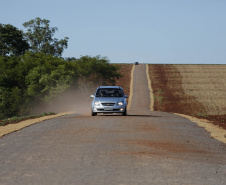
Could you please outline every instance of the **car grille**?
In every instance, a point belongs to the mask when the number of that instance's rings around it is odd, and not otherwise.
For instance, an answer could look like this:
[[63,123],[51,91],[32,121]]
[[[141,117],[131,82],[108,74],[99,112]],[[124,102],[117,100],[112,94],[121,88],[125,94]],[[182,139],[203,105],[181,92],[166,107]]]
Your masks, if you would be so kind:
[[104,106],[114,106],[116,104],[114,103],[100,103]]
[[97,111],[103,111],[107,112],[108,111],[110,112],[115,111],[120,111],[120,109],[107,110],[101,109],[97,109]]

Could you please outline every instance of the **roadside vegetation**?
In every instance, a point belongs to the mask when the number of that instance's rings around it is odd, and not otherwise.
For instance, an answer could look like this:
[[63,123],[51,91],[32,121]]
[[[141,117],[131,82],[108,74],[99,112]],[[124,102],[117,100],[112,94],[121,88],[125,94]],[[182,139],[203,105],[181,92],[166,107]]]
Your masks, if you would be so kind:
[[0,126],[5,126],[5,125],[18,123],[18,122],[30,119],[33,119],[42,117],[50,115],[54,115],[57,113],[50,112],[49,113],[45,113],[38,115],[23,116],[21,117],[14,117],[6,119],[0,120]]
[[83,94],[87,89],[91,89],[99,85],[115,85],[117,80],[121,75],[118,66],[109,64],[109,60],[105,57],[97,56],[82,56],[79,58],[61,58],[63,52],[68,46],[68,42],[69,38],[59,39],[53,37],[55,33],[58,29],[55,27],[50,27],[50,21],[44,19],[36,18],[23,24],[27,30],[24,32],[11,25],[0,24],[0,120],[5,120],[12,117],[18,117],[32,115],[33,113],[33,108],[43,104],[52,102],[66,92],[76,90]]
[[226,65],[149,65],[149,72],[152,83],[152,87],[154,95],[154,110],[158,111],[162,111],[185,114],[209,120],[223,128],[226,129],[226,101],[225,96],[226,88],[225,84],[226,72]]

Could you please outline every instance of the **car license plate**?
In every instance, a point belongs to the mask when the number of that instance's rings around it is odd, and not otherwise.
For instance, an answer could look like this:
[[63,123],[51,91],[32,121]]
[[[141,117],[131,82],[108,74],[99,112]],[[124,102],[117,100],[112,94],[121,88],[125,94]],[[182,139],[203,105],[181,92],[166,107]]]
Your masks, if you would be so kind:
[[113,110],[113,107],[104,107],[104,110],[108,111]]

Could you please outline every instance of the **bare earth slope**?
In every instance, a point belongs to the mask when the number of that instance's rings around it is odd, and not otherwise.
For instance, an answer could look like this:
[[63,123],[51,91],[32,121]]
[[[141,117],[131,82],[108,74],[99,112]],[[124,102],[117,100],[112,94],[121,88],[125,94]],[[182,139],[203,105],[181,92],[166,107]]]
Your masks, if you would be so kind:
[[182,78],[182,87],[185,93],[186,94],[191,95],[196,97],[197,101],[201,103],[204,107],[207,114],[208,115],[221,115],[226,114],[226,78],[226,65],[174,65],[179,72]]
[[180,113],[189,115],[194,116],[202,117],[213,121],[220,126],[226,129],[226,80],[226,65],[149,65],[149,70],[153,88],[154,92],[155,101],[154,110],[159,110],[163,111]]
[[112,184],[110,185],[127,184],[132,185],[143,184],[147,185],[154,184],[194,184],[199,185],[226,184],[226,145],[210,137],[206,131],[187,119],[170,113],[149,111],[149,96],[147,84],[147,79],[145,76],[145,65],[140,65],[135,67],[134,74],[134,89],[131,109],[128,116],[106,115],[100,115],[94,117],[76,114],[64,116],[41,122],[0,138],[0,162],[1,166],[0,175],[0,184],[24,184],[88,184],[99,185]]

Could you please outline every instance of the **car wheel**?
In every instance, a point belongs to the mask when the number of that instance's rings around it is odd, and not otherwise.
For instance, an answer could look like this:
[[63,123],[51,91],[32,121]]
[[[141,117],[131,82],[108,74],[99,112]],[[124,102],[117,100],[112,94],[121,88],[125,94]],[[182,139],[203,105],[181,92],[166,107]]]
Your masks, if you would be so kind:
[[94,113],[93,110],[91,115],[94,116],[98,115],[96,114],[98,113]]
[[127,109],[125,107],[125,111],[121,114],[124,116],[127,116]]

